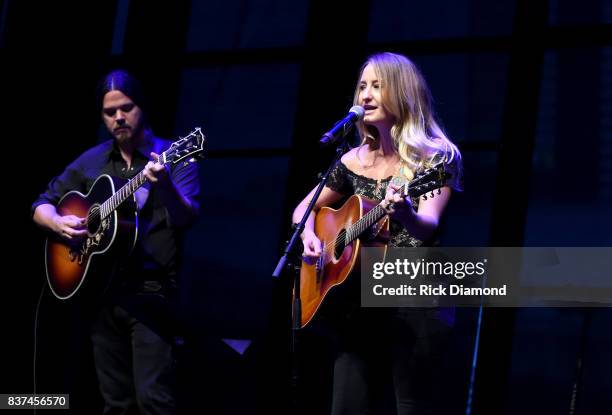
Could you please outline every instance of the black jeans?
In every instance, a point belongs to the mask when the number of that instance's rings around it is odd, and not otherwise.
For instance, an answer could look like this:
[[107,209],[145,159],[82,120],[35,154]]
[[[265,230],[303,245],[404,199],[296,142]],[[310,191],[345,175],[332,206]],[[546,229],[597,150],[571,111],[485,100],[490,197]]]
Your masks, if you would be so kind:
[[104,414],[108,415],[137,413],[144,414],[175,414],[175,364],[172,338],[144,323],[123,307],[115,304],[109,304],[101,309],[97,314],[91,329],[95,364],[101,392],[105,402]]
[[361,309],[351,316],[340,332],[337,341],[338,351],[334,367],[332,415],[388,414],[396,410],[398,415],[436,414],[436,404],[442,396],[439,384],[444,355],[452,333],[452,323],[442,309],[397,308],[399,309]]

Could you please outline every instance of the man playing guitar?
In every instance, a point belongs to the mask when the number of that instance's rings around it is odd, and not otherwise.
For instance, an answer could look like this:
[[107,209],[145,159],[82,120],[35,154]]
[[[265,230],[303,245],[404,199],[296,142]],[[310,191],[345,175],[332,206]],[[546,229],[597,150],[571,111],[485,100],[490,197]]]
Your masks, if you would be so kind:
[[[199,177],[196,163],[184,163],[168,166],[159,157],[171,142],[155,137],[146,118],[144,97],[139,82],[125,71],[119,70],[108,74],[101,82],[98,97],[102,119],[112,138],[84,152],[59,175],[53,179],[32,206],[33,218],[38,225],[52,233],[47,244],[58,243],[77,247],[86,239],[88,244],[69,258],[76,264],[85,251],[103,239],[91,225],[93,216],[98,215],[104,218],[97,206],[82,215],[66,214],[59,208],[61,199],[69,191],[88,193],[99,177],[132,179],[141,174],[142,182],[132,198],[137,222],[127,227],[131,230],[130,251],[120,258],[111,258],[117,265],[104,272],[114,272],[116,283],[96,308],[91,326],[91,332],[96,370],[105,404],[105,413],[126,413],[137,408],[142,414],[175,414],[173,341],[175,336],[169,315],[169,302],[175,289],[183,232],[198,216]],[[63,296],[54,291],[59,298],[82,294],[73,291]],[[85,283],[95,280],[95,275],[87,276]],[[92,261],[91,268],[97,268],[98,263]],[[50,260],[48,251],[47,266]]]

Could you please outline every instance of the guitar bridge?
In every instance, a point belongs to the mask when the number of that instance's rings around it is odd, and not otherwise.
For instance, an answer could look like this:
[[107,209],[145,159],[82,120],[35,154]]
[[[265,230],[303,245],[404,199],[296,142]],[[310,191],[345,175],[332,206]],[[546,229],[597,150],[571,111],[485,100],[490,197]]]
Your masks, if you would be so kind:
[[320,283],[323,277],[324,264],[325,246],[322,246],[322,250],[321,254],[315,263],[316,278],[317,284]]

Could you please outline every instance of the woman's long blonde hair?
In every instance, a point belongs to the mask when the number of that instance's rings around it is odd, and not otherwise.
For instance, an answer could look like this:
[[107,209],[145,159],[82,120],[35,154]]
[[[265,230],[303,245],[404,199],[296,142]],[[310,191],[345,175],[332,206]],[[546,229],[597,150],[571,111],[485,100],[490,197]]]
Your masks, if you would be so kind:
[[[387,112],[393,115],[394,121],[391,131],[394,146],[400,157],[401,161],[409,170],[403,169],[403,173],[411,179],[414,172],[428,167],[442,157],[445,162],[460,165],[461,157],[459,150],[446,135],[435,119],[431,94],[424,78],[414,63],[402,55],[385,52],[370,56],[361,69],[359,78],[360,80],[366,65],[372,65],[381,86],[382,104]],[[371,131],[360,121],[357,126],[361,137],[365,141],[375,139]],[[354,105],[359,105],[359,81],[354,96]]]

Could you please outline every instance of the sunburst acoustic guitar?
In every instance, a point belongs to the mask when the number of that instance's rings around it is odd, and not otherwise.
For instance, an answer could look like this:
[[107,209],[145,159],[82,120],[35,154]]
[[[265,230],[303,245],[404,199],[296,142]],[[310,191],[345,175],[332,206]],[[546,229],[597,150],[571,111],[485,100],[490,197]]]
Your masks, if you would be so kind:
[[[87,236],[74,244],[54,234],[47,237],[45,248],[45,263],[48,282],[52,292],[58,298],[64,300],[72,297],[85,285],[92,286],[100,295],[109,287],[112,281],[113,270],[119,260],[128,256],[136,243],[138,232],[138,218],[134,193],[145,183],[146,179],[142,171],[129,181],[124,180],[104,174],[98,177],[86,195],[76,191],[67,192],[59,202],[56,208],[59,215],[74,215],[86,218]],[[157,162],[167,165],[180,163],[202,154],[206,139],[199,127],[188,135],[176,141],[160,155]]]

